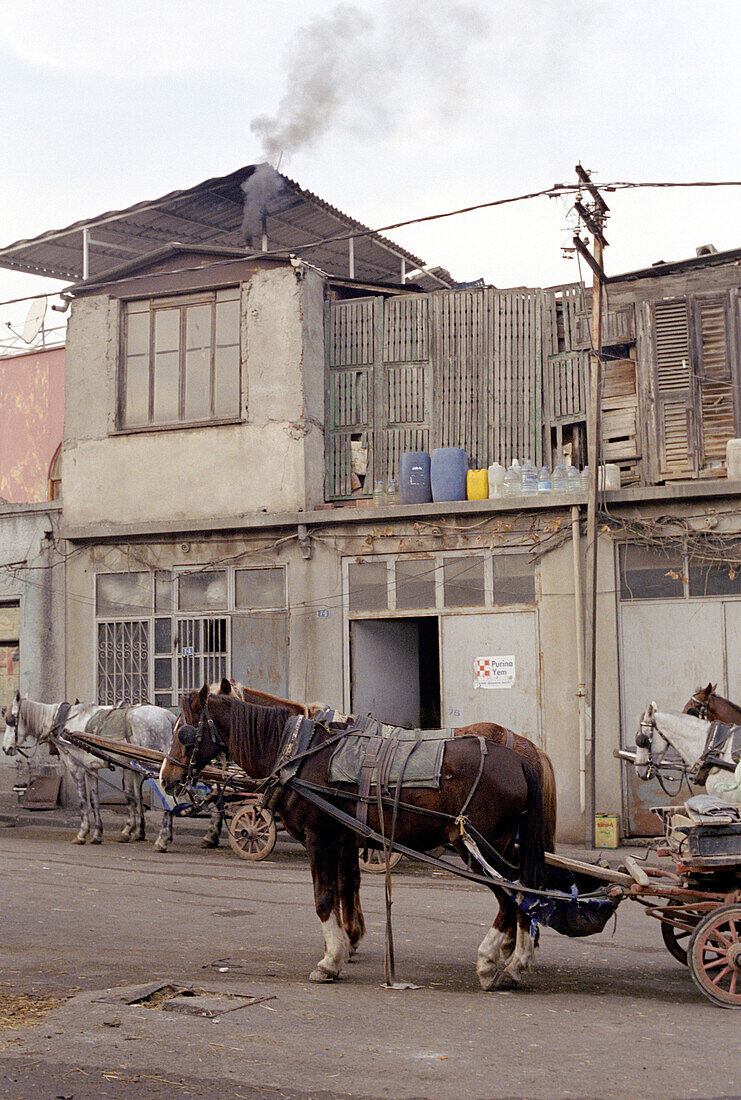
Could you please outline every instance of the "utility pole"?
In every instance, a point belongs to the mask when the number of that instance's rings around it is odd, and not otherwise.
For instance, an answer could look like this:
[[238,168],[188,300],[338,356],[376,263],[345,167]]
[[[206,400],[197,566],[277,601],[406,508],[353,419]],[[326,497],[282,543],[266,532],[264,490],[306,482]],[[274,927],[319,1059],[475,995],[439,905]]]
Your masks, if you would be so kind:
[[608,208],[599,191],[592,183],[590,175],[579,163],[575,169],[579,181],[593,201],[586,207],[580,200],[575,203],[575,209],[593,238],[593,254],[577,234],[572,241],[576,249],[593,271],[589,399],[587,419],[587,455],[589,466],[587,513],[587,561],[588,717],[584,748],[586,781],[585,796],[585,845],[593,849],[595,841],[595,781],[597,634],[597,594],[598,552],[597,513],[600,454],[600,419],[602,320],[602,287],[606,279],[603,264],[604,249],[608,244],[603,232]]

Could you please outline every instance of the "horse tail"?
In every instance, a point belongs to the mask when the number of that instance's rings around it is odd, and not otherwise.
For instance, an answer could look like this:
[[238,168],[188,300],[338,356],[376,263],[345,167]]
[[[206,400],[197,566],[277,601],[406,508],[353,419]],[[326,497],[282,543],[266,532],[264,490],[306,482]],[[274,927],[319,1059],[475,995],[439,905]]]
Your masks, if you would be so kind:
[[538,749],[538,755],[542,768],[543,804],[544,828],[544,847],[547,852],[555,852],[555,841],[557,817],[557,794],[555,774],[551,759],[545,751]]
[[523,759],[521,763],[527,786],[527,796],[519,831],[520,853],[520,878],[523,884],[537,889],[542,887],[545,876],[544,872],[545,862],[544,858],[547,834],[544,807],[543,786],[537,767]]

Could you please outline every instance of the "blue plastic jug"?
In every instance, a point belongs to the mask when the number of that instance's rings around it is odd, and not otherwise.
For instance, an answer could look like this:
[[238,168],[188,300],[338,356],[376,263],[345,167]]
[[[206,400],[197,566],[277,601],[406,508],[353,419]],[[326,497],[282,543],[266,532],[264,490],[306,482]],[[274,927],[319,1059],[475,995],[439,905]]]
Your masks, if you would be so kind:
[[417,504],[426,503],[432,501],[431,478],[431,462],[430,455],[426,452],[403,452],[400,457],[399,478],[399,495],[402,504]]
[[439,448],[432,451],[431,462],[431,480],[432,498],[434,502],[457,501],[467,500],[467,488],[466,483],[468,468],[468,459],[465,451],[459,448]]

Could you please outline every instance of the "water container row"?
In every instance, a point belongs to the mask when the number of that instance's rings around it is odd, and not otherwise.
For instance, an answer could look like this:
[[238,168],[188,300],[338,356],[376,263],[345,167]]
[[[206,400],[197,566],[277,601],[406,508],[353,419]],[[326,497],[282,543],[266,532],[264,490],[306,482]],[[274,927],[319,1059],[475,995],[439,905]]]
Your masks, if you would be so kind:
[[[469,469],[466,452],[459,448],[438,448],[430,455],[426,452],[403,452],[400,458],[399,483],[390,478],[387,485],[377,481],[374,493],[374,503],[422,504],[432,501],[436,502],[489,499],[551,493],[563,493],[587,490],[589,479],[588,466],[581,471],[571,465],[543,466],[538,470],[529,459],[521,464],[516,458],[507,469],[497,461],[486,469]],[[600,488],[620,488],[620,467],[609,464],[600,468],[599,475]]]

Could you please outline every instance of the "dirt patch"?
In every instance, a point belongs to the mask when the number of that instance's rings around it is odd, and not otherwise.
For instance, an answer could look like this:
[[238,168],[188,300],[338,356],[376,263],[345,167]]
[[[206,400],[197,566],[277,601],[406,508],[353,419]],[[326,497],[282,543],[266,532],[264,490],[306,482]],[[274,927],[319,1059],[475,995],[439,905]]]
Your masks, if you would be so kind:
[[13,1030],[32,1025],[64,1003],[72,994],[48,996],[38,994],[20,994],[7,989],[0,988],[0,1030]]

